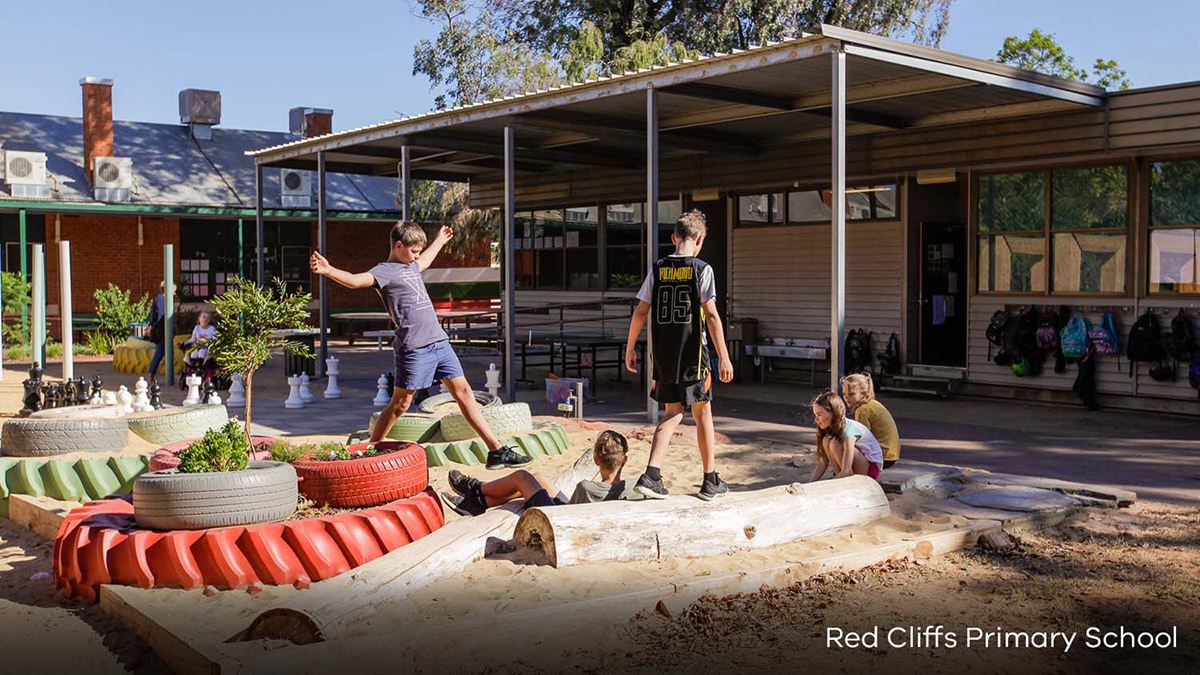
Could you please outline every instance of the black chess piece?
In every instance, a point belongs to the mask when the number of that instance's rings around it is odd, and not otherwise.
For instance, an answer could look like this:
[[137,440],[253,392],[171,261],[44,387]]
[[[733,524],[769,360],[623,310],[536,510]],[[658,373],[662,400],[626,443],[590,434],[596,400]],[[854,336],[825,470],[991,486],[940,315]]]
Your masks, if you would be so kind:
[[211,378],[203,382],[202,388],[200,404],[204,405],[208,404],[211,398],[215,392],[215,388]]
[[149,389],[149,403],[155,410],[162,409],[163,405],[161,399],[161,387],[156,379],[152,379]]
[[32,380],[38,383],[40,388],[44,371],[39,362],[33,362],[29,372]]
[[24,407],[20,412],[20,416],[27,416],[41,409],[42,405],[41,397],[39,387],[37,383],[31,379],[27,379],[23,381],[24,394],[22,401]]
[[387,390],[388,396],[390,399],[394,394],[395,380],[393,371],[386,373],[387,386]]
[[65,407],[74,405],[75,403],[76,386],[74,380],[67,378],[61,386],[60,391],[61,397],[59,402],[61,406]]
[[58,384],[50,384],[48,383],[43,385],[44,398],[47,409],[56,409],[58,406],[58,402],[60,394],[60,389]]
[[100,375],[98,373],[93,379],[91,383],[91,389],[92,398],[100,398],[102,392],[103,382]]
[[78,405],[86,405],[89,401],[89,384],[87,378],[81,375],[77,378],[76,385],[76,401]]

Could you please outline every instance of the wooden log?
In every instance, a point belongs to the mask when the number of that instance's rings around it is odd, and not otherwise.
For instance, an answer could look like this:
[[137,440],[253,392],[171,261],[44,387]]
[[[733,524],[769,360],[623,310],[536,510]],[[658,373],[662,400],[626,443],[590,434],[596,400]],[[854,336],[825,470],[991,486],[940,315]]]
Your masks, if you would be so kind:
[[[375,612],[375,608],[401,601],[417,590],[437,580],[460,572],[473,562],[483,558],[498,544],[507,542],[511,536],[520,506],[520,502],[493,509],[480,516],[455,520],[427,536],[347,573],[315,584],[309,589],[277,607],[266,610],[257,616],[245,632],[246,639],[280,639],[303,644],[344,637]],[[598,471],[589,448],[574,464],[550,479],[568,498],[580,480],[592,478]]]
[[886,517],[891,513],[886,496],[877,481],[864,476],[806,484],[793,484],[748,492],[733,493],[715,502],[704,502],[692,497],[676,497],[650,502],[614,502],[527,509],[518,521],[514,537],[518,544],[541,550],[549,563],[555,567],[605,561],[627,561],[678,557],[719,555],[740,549],[769,547]]

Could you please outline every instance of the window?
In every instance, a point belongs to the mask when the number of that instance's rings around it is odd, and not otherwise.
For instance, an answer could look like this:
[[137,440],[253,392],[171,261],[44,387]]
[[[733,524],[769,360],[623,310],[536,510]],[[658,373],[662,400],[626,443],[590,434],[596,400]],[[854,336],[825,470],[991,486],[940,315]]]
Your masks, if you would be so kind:
[[565,233],[563,242],[566,253],[567,288],[574,290],[597,290],[601,289],[599,267],[599,207],[570,207],[565,210]]
[[515,214],[515,238],[514,245],[517,250],[516,276],[518,288],[532,288],[563,289],[565,280],[564,231],[564,211],[560,209],[550,209]]
[[985,175],[979,178],[977,204],[977,279],[979,292],[1007,292],[1083,294],[1090,293],[1123,293],[1126,289],[1129,173],[1124,165],[1106,166]]
[[[201,220],[186,220],[180,220],[180,266],[179,293],[181,301],[192,302],[205,302],[215,295],[225,292],[227,280],[239,273],[238,226],[237,221]],[[245,233],[252,241],[254,236],[254,225],[245,225]],[[246,252],[252,262],[256,259],[256,251],[252,243]],[[268,233],[274,224],[264,224]],[[279,275],[268,266],[268,274]]]
[[1200,293],[1200,167],[1200,161],[1155,162],[1150,169],[1150,205],[1149,288],[1151,293]]
[[788,193],[787,208],[787,216],[788,222],[797,223],[828,223],[832,222],[831,195],[831,190],[819,190],[796,191]]
[[743,224],[779,224],[784,222],[784,193],[771,193],[769,194],[743,195],[738,197],[738,223]]
[[[5,272],[19,273],[21,268],[20,261],[20,239],[19,214],[15,213],[0,214],[0,234],[3,238],[4,244],[2,265]],[[26,215],[26,246],[27,274],[31,272],[32,264],[28,261],[32,260],[31,251],[33,243],[45,243],[45,216],[31,213]]]
[[[291,291],[312,292],[312,276],[307,264],[312,248],[312,227],[309,221],[264,222],[264,251],[265,277],[269,284],[275,277],[285,281]],[[257,277],[256,229],[252,223],[246,223],[242,232],[243,244],[244,267],[249,278],[253,279]],[[210,241],[219,239],[232,243],[235,251],[237,239],[237,223],[228,223],[224,235],[210,229],[219,223],[206,221],[210,231],[207,236]],[[224,256],[212,268],[226,273],[226,278],[238,274],[238,260],[232,256]],[[216,288],[219,284],[214,275],[212,282]],[[181,222],[181,242],[184,230]],[[213,241],[208,245],[218,245]],[[224,247],[228,243],[219,243]]]
[[[608,289],[635,289],[639,287],[646,273],[645,234],[644,208],[642,203],[610,204],[605,207],[606,269]],[[682,213],[682,201],[677,200],[659,200],[657,230],[660,255],[666,255],[674,251],[671,236],[675,223]]]

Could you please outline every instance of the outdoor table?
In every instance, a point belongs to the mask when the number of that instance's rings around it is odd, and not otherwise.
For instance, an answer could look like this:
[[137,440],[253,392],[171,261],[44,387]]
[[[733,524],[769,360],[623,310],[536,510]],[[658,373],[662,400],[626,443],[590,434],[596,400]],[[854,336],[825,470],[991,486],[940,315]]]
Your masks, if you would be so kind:
[[315,365],[316,361],[315,346],[315,338],[320,335],[320,329],[290,329],[274,331],[273,336],[284,338],[286,342],[301,343],[314,355],[310,357],[304,357],[285,352],[285,371],[288,376],[305,373],[312,377],[316,377]]

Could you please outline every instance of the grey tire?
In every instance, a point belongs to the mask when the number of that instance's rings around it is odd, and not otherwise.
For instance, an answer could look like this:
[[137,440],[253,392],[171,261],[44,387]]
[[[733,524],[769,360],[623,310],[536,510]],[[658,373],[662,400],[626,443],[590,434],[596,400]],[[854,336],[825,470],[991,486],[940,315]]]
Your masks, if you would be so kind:
[[129,430],[149,442],[160,445],[166,445],[183,440],[202,437],[206,431],[224,426],[229,418],[226,408],[222,405],[199,405],[195,406],[165,408],[158,410],[131,414],[126,417]]
[[[389,431],[386,438],[392,440],[408,441],[419,443],[426,442],[436,434],[439,428],[439,420],[428,416],[404,414],[400,417]],[[373,431],[379,417],[380,413],[376,412],[371,415],[369,426],[369,431]]]
[[[510,403],[482,408],[483,417],[494,435],[501,439],[528,432],[533,428],[530,407],[524,403]],[[441,418],[441,434],[444,440],[450,442],[472,439],[479,436],[461,413],[452,413]]]
[[36,418],[6,420],[0,433],[0,455],[19,457],[43,457],[82,452],[97,452],[114,453],[119,452],[129,443],[128,424],[124,418],[100,417],[59,419],[55,418]]
[[283,520],[296,511],[298,498],[297,474],[290,464],[268,461],[251,461],[244,471],[183,474],[173,470],[147,473],[137,477],[133,487],[134,518],[140,527],[164,530],[190,530],[249,525]]
[[114,405],[92,404],[64,407],[50,409],[45,409],[30,414],[29,417],[33,419],[80,419],[103,418],[114,418],[123,416],[119,407]]
[[[418,408],[424,413],[431,414],[435,413],[440,406],[456,403],[453,397],[450,393],[443,393],[432,396],[421,401]],[[487,392],[477,391],[472,391],[477,402],[483,407],[489,407],[502,404],[500,398]]]

